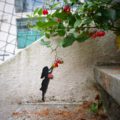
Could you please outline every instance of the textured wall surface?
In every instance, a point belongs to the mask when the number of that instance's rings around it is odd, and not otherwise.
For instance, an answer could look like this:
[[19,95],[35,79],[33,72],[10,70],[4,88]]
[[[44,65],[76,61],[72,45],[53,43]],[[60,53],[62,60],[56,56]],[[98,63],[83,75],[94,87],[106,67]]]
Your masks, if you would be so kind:
[[[89,40],[83,43],[79,44],[77,42],[75,43],[70,47],[64,49],[60,48],[59,47],[58,54],[59,56],[63,58],[64,62],[64,64],[54,70],[54,79],[50,81],[50,83],[47,94],[46,93],[47,100],[46,98],[47,101],[51,100],[64,101],[71,102],[69,101],[74,101],[79,102],[77,101],[92,99],[96,92],[93,86],[94,81],[93,74],[93,68],[97,61],[107,61],[112,59],[113,61],[112,57],[116,56],[117,52],[114,45],[114,34],[113,36],[112,33],[106,35],[107,36],[103,39],[95,40]],[[47,65],[50,67],[54,59],[54,53],[51,53],[50,49],[39,45],[41,44],[37,41],[32,45],[19,53],[13,58],[10,60],[0,65],[0,104],[5,104],[10,103],[30,101],[30,102],[41,99],[41,93],[39,89],[41,85],[41,81],[40,76],[42,68]]]
[[[96,93],[96,89],[94,87],[94,83],[95,81],[93,75],[93,69],[96,62],[115,62],[115,58],[120,55],[119,54],[115,48],[114,43],[114,37],[111,32],[110,34],[105,35],[107,36],[103,39],[89,40],[83,43],[78,44],[76,41],[71,47],[65,48],[64,49],[60,48],[58,50],[58,55],[63,58],[64,62],[64,64],[54,70],[53,75],[54,73],[54,79],[50,81],[49,87],[46,96],[46,101],[57,101],[61,103],[64,102],[78,102],[86,100],[93,99]],[[0,119],[5,120],[6,120],[11,113],[11,111],[15,110],[17,108],[16,103],[19,103],[38,102],[38,100],[41,100],[41,93],[39,90],[42,80],[40,79],[40,75],[43,67],[47,65],[50,67],[54,59],[54,53],[51,53],[50,49],[40,45],[38,41],[33,44],[27,48],[20,52],[13,58],[0,65]]]

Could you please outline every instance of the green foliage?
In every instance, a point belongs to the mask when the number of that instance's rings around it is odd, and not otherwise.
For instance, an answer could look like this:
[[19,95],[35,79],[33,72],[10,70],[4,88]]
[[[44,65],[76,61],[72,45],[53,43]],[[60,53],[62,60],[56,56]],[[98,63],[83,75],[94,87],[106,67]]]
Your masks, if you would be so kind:
[[[37,25],[32,26],[33,29],[36,29],[44,32],[46,37],[48,38],[56,36],[61,36],[64,38],[60,41],[60,45],[63,47],[67,47],[73,44],[75,42],[73,41],[83,42],[92,37],[90,35],[90,30],[94,28],[96,29],[107,30],[111,30],[115,32],[116,34],[120,34],[120,10],[120,6],[119,8],[120,3],[112,2],[112,0],[90,0],[86,2],[82,3],[79,2],[79,0],[64,0],[65,5],[69,5],[70,9],[70,12],[68,12],[64,10],[64,6],[60,8],[57,8],[57,5],[58,7],[60,3],[59,2],[54,4],[53,6],[49,6],[49,14],[45,15],[43,15],[43,11],[42,8],[39,8],[35,9],[33,15],[27,17],[31,18],[35,18],[39,21],[35,24]],[[53,11],[51,10],[56,9]]]
[[74,34],[69,34],[68,36],[63,39],[60,43],[60,45],[64,47],[68,47],[68,46],[72,45],[75,40],[74,36],[72,35]]
[[98,111],[98,104],[97,103],[93,103],[90,107],[90,111],[94,113],[97,113]]
[[40,42],[41,45],[44,45],[48,47],[51,47],[50,42],[51,41],[44,41],[44,39],[41,39]]
[[88,36],[87,32],[81,32],[80,35],[75,39],[79,42],[83,42],[87,40],[88,38],[89,40],[89,34]]

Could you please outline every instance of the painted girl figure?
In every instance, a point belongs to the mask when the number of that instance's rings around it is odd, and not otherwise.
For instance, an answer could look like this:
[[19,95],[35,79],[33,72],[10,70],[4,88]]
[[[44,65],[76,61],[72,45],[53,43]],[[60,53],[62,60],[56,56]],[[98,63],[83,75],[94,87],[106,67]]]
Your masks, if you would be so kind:
[[40,90],[42,91],[42,101],[45,102],[45,95],[48,88],[48,86],[51,78],[52,79],[53,79],[53,75],[52,74],[53,69],[51,66],[50,70],[47,66],[45,66],[42,71],[41,78],[44,78],[41,84],[41,86]]

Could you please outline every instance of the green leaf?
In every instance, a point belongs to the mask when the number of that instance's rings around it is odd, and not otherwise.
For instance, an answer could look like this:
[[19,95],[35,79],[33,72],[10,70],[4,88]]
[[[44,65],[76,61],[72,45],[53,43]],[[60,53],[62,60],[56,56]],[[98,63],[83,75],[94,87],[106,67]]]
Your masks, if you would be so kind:
[[74,15],[70,15],[72,16],[69,16],[69,25],[73,27],[74,27],[74,26],[76,19]]
[[96,113],[98,112],[98,104],[97,103],[93,103],[90,107],[90,111]]
[[74,34],[71,34],[69,35],[62,40],[60,42],[60,46],[64,47],[68,47],[68,46],[72,45],[75,40],[74,36],[72,35]]
[[50,41],[44,41],[44,39],[41,39],[40,42],[40,44],[45,46],[50,47]]
[[81,34],[76,38],[76,41],[81,42],[83,42],[87,40],[88,38],[89,40],[90,35],[89,37],[88,33],[84,32],[79,33]]
[[73,32],[74,37],[77,38],[81,35],[77,32]]
[[54,13],[54,17],[59,18],[63,20],[64,20],[68,19],[69,15],[70,14],[66,14],[63,10],[62,12],[58,12]]
[[42,15],[42,9],[43,8],[39,9],[38,14],[41,15]]
[[44,28],[43,29],[51,27],[58,24],[58,23],[54,21],[42,22],[41,21],[37,22],[37,24],[38,28],[42,28],[40,29]]
[[36,15],[38,13],[39,9],[40,8],[37,8],[35,9],[33,14]]
[[67,0],[63,0],[66,5],[68,3]]
[[76,3],[80,0],[69,0],[73,3]]
[[60,11],[60,9],[59,9],[55,10],[55,11],[52,15],[52,17],[55,17],[57,13],[58,14]]
[[89,18],[86,18],[82,19],[81,23],[80,23],[79,27],[85,25],[89,25],[93,22],[91,18],[87,17]]
[[65,29],[65,25],[64,27],[63,23],[59,23],[58,25],[58,29]]
[[63,29],[59,30],[57,30],[58,35],[63,36],[65,35],[65,30]]
[[50,34],[49,33],[45,33],[45,36],[48,38],[50,38]]
[[74,26],[74,28],[77,28],[81,23],[81,21],[80,20],[76,20]]
[[50,9],[53,9],[57,7],[60,3],[58,3],[60,2],[56,3],[50,7],[52,8]]

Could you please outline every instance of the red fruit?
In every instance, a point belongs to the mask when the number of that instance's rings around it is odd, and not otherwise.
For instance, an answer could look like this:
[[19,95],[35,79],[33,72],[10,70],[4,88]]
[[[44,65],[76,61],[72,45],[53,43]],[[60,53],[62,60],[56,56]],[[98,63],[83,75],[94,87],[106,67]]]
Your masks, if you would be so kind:
[[58,67],[58,63],[55,63],[55,67]]
[[53,69],[54,68],[58,67],[58,63],[54,63],[53,65]]
[[54,63],[62,64],[64,62],[62,60],[58,59],[54,61],[56,62]]
[[99,31],[101,32],[96,32],[96,36],[99,37],[101,37],[105,35],[105,32],[103,31]]
[[105,32],[103,31],[98,32],[94,33],[91,37],[94,39],[97,37],[101,37],[105,35]]
[[65,11],[63,12],[70,13],[70,7],[71,6],[67,5],[65,6],[64,6],[63,10]]
[[45,9],[42,11],[43,15],[47,15],[48,14],[48,10],[46,9]]
[[58,58],[56,61],[55,59],[55,63],[58,63],[59,65],[60,61]]
[[105,35],[105,32],[103,31],[99,32],[98,31],[98,36],[101,37]]

